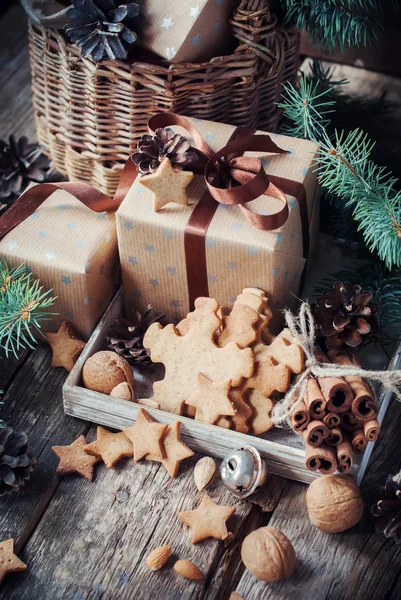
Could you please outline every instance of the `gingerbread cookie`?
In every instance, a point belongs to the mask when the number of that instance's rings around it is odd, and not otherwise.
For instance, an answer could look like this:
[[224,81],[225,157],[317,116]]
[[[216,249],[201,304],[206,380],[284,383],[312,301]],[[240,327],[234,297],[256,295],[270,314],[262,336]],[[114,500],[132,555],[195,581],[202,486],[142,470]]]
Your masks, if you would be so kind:
[[247,394],[247,399],[250,406],[252,407],[253,413],[249,421],[250,431],[253,435],[259,435],[267,431],[272,428],[274,424],[270,417],[272,409],[274,405],[273,401],[269,398],[267,398],[256,389],[250,389]]
[[287,365],[277,363],[272,356],[268,355],[255,363],[255,374],[251,377],[247,379],[244,385],[247,389],[251,388],[256,389],[266,397],[270,397],[274,391],[282,392],[286,392],[290,386],[291,378],[291,372]]
[[57,333],[47,333],[46,337],[53,351],[51,367],[62,367],[69,371],[71,371],[86,344],[77,338],[74,332],[72,325],[69,321],[64,321],[61,325]]
[[223,318],[223,330],[218,339],[218,344],[221,348],[225,346],[230,342],[235,342],[241,348],[245,348],[257,340],[257,333],[253,326],[260,320],[258,314],[251,307],[235,302],[232,310],[230,314]]
[[51,449],[57,456],[60,460],[56,472],[63,475],[65,474],[76,473],[90,481],[93,479],[94,465],[101,460],[98,456],[92,456],[86,453],[84,449],[87,445],[86,438],[82,435],[70,445],[66,446],[53,446]]
[[167,428],[167,425],[155,422],[149,414],[144,409],[140,409],[138,413],[135,425],[122,431],[131,441],[134,447],[134,461],[137,462],[149,454],[153,456],[159,461],[167,457],[161,440]]
[[162,463],[168,473],[174,478],[178,473],[180,462],[185,459],[193,456],[194,452],[187,447],[181,440],[180,435],[180,429],[181,423],[177,421],[168,426],[162,440],[166,458],[160,459],[150,454],[146,456],[146,460],[154,460]]
[[155,211],[158,211],[166,205],[171,202],[181,205],[188,206],[188,199],[186,189],[194,176],[194,172],[182,171],[176,171],[172,166],[170,159],[166,157],[162,162],[155,173],[143,176],[139,180],[141,184],[153,192],[153,207]]
[[204,297],[198,297],[196,300],[196,309],[188,314],[184,319],[180,321],[176,327],[178,333],[182,336],[186,335],[188,333],[192,326],[197,326],[202,324],[203,314],[203,310],[209,310],[210,315],[214,315],[214,331],[218,332],[222,324],[223,318],[222,310],[219,304],[214,298]]
[[289,342],[283,337],[277,336],[268,346],[261,343],[256,344],[253,348],[256,361],[268,356],[271,356],[280,364],[288,366],[292,373],[299,374],[304,370],[305,362],[305,356],[302,347],[297,344]]
[[249,433],[249,421],[253,413],[252,409],[249,405],[246,400],[246,396],[244,387],[244,383],[243,386],[239,388],[232,388],[230,392],[230,399],[237,413],[229,419],[231,420],[234,430],[243,433]]
[[252,375],[254,368],[253,352],[250,348],[240,349],[233,341],[223,348],[219,348],[214,341],[214,336],[220,325],[220,320],[216,313],[219,308],[217,302],[199,302],[195,300],[195,310],[186,334],[181,336],[173,325],[168,325],[164,328],[158,323],[151,324],[144,337],[144,347],[150,350],[152,362],[162,362],[165,366],[165,379],[154,384],[154,398],[160,405],[161,409],[178,414],[182,413],[184,403],[192,394],[197,385],[197,379],[199,372],[212,381],[224,381],[231,380],[233,386],[239,386],[243,379]]
[[221,381],[212,381],[201,373],[199,373],[197,379],[197,390],[186,400],[185,404],[196,408],[195,419],[214,424],[221,416],[230,416],[235,415],[235,410],[229,398],[229,392],[231,385],[231,380]]
[[133,456],[133,450],[132,443],[123,432],[113,434],[100,426],[97,429],[97,440],[85,446],[84,451],[90,455],[101,458],[108,468],[112,468],[120,459]]
[[0,542],[0,585],[7,573],[21,572],[27,570],[27,565],[20,560],[14,553],[14,539],[10,539],[6,541]]
[[210,537],[220,540],[226,540],[231,534],[227,531],[226,522],[236,511],[235,506],[218,506],[206,493],[198,508],[192,511],[186,511],[178,513],[178,518],[192,529],[192,543],[195,544]]

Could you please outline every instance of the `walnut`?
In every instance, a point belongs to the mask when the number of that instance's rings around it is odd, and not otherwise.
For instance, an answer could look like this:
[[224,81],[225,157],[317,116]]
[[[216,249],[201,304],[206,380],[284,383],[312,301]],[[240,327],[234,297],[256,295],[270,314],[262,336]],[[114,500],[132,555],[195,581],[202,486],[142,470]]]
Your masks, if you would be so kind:
[[252,532],[244,539],[241,550],[241,557],[246,567],[257,579],[269,582],[275,582],[289,577],[294,571],[296,560],[296,556],[294,548],[288,538],[277,528],[266,526],[258,529]]
[[342,532],[356,525],[362,518],[364,511],[364,503],[359,488],[355,482],[351,477],[344,475],[328,475],[314,480],[306,492],[306,499],[309,518],[312,524],[321,530],[328,533],[337,533]]
[[129,364],[126,360],[119,356],[115,353],[110,351],[100,351],[88,358],[84,365],[82,373],[83,383],[86,388],[109,395],[114,388],[119,384],[126,381],[132,388],[134,383],[133,373]]

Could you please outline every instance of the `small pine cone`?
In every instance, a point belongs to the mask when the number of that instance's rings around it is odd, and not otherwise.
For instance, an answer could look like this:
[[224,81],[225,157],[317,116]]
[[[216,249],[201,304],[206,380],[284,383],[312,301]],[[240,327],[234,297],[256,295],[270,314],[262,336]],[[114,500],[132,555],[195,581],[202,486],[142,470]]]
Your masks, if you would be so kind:
[[154,172],[157,170],[164,158],[168,157],[176,170],[182,170],[190,165],[197,160],[196,152],[190,151],[191,145],[190,141],[185,137],[175,132],[170,128],[158,128],[154,136],[149,134],[144,134],[138,144],[136,152],[133,154],[132,159],[141,175],[146,175]]
[[143,314],[136,312],[136,318],[131,322],[123,318],[117,319],[106,339],[108,343],[108,348],[114,351],[132,364],[144,367],[149,366],[152,362],[148,352],[143,345],[143,338],[149,326],[156,322],[162,322],[165,318],[164,314],[149,318],[154,308],[150,304],[146,309]]
[[104,59],[116,60],[123,60],[127,58],[127,52],[126,45],[131,45],[137,40],[137,36],[133,29],[133,20],[139,15],[139,5],[132,2],[120,0],[73,0],[73,5],[67,13],[70,22],[65,26],[64,30],[70,40],[79,47],[84,58],[91,56],[95,63]]
[[29,447],[29,443],[27,434],[23,432],[16,432],[10,427],[6,427],[0,430],[0,496],[14,492],[18,492],[20,488],[29,477],[34,465],[36,464],[36,460]]
[[[49,169],[50,161],[43,153],[43,147],[34,143],[30,144],[27,137],[23,136],[17,140],[14,136],[10,136],[9,141],[0,140],[0,210],[11,204],[14,199],[21,194],[30,182],[35,182],[40,183],[45,180]],[[5,202],[1,202],[2,198]]]
[[377,531],[383,533],[386,538],[392,538],[397,544],[401,544],[401,473],[395,476],[389,476],[384,487],[382,498],[372,505],[370,511],[373,516],[377,518]]
[[316,301],[314,308],[314,318],[318,334],[325,338],[326,346],[330,349],[337,349],[345,345],[354,348],[360,345],[364,336],[377,329],[377,325],[375,315],[378,309],[377,305],[372,302],[373,293],[368,290],[363,290],[361,286],[348,283],[336,282],[333,290],[327,291]]

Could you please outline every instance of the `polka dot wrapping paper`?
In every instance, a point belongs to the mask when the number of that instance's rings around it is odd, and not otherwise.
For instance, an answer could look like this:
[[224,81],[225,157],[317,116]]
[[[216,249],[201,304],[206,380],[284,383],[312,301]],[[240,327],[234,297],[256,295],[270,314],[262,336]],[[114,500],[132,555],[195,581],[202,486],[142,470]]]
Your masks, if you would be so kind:
[[22,263],[37,277],[44,288],[53,290],[53,295],[57,297],[54,309],[58,314],[43,323],[42,330],[52,332],[57,331],[60,324],[66,319],[72,322],[76,334],[83,340],[87,340],[109,304],[116,288],[118,265],[117,238],[114,213],[97,213],[84,206],[81,202],[64,190],[57,190],[33,214],[7,234],[0,242],[0,256],[4,257],[9,265],[14,267]]
[[[138,177],[116,214],[119,250],[123,278],[124,294],[127,316],[135,309],[143,310],[150,302],[157,311],[165,313],[172,322],[180,321],[190,310],[184,238],[185,229],[196,204],[205,192],[205,184],[202,176],[196,175],[188,187],[189,207],[170,203],[157,213],[153,211],[152,193],[141,184]],[[294,309],[306,260],[303,255],[303,239],[299,204],[295,197],[287,196],[289,215],[285,225],[274,231],[259,230],[247,220],[238,206],[219,205],[208,228],[205,239],[208,293],[226,307],[231,307],[237,295],[245,286],[262,288],[270,297],[271,306],[276,309],[276,320],[272,327],[279,326],[279,310],[286,306]],[[269,133],[275,143],[289,153],[278,155],[261,155],[249,152],[244,155],[259,157],[267,173],[302,183],[306,193],[310,243],[309,260],[313,259],[318,231],[319,207],[319,188],[313,166],[319,147],[312,142]],[[213,150],[217,151],[225,145],[233,133],[233,126],[189,118]],[[277,212],[282,206],[281,201],[265,195],[247,204],[254,211],[265,215]]]
[[143,17],[143,29],[141,33],[141,43],[150,50],[173,63],[193,62],[207,60],[221,53],[225,53],[232,37],[232,28],[228,21],[232,13],[238,5],[238,0],[144,0],[140,4]]

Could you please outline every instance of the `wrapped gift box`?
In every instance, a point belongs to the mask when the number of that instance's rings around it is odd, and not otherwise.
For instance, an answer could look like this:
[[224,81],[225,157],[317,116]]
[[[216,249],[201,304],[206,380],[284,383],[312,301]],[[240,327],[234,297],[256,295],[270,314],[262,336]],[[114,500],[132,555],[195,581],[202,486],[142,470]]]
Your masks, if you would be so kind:
[[[120,258],[122,271],[127,318],[136,309],[142,310],[150,303],[159,311],[165,312],[172,323],[182,319],[190,309],[189,295],[193,296],[188,286],[186,252],[184,236],[189,219],[197,203],[205,192],[204,178],[196,175],[187,190],[191,206],[167,205],[157,213],[153,212],[152,193],[140,183],[138,176],[116,214]],[[216,298],[222,305],[230,307],[238,294],[245,287],[254,286],[262,289],[271,296],[272,305],[277,308],[288,306],[294,309],[305,262],[299,201],[288,195],[289,215],[284,225],[275,231],[264,231],[257,228],[245,218],[239,206],[218,205],[205,237],[207,276],[207,289],[195,295],[209,295]],[[319,188],[313,166],[319,147],[313,142],[275,134],[269,134],[277,145],[289,153],[262,155],[248,152],[244,156],[258,156],[268,174],[302,183],[306,196],[306,226],[309,230],[309,255],[313,254],[314,243],[317,239],[318,227]],[[214,151],[221,149],[228,141],[235,130],[233,126],[189,118]],[[282,201],[264,195],[246,205],[254,211],[263,214],[271,214],[282,208]]]
[[57,299],[53,310],[60,314],[43,323],[43,331],[56,331],[62,321],[67,319],[72,322],[76,333],[81,339],[88,339],[108,305],[116,288],[116,278],[118,267],[117,239],[114,213],[97,213],[84,206],[80,201],[64,190],[57,190],[48,197],[38,210],[9,232],[0,242],[0,256],[4,256],[9,265],[14,266],[24,263],[40,281],[45,289],[52,289]]
[[191,0],[146,0],[141,5],[141,12],[145,18],[141,35],[141,41],[147,48],[174,63],[193,62],[207,60],[221,53],[226,54],[232,34],[232,28],[227,21],[238,4],[238,0],[199,0],[195,2]]

